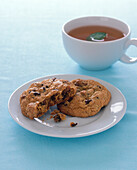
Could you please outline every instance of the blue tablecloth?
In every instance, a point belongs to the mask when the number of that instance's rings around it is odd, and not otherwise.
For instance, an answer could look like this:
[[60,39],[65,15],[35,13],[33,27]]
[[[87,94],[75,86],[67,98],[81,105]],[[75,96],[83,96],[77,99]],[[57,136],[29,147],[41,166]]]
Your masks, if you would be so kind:
[[[83,169],[104,170],[133,170],[137,169],[137,64],[133,64],[129,65],[118,62],[108,69],[103,71],[86,71],[69,58],[64,49],[61,36],[61,29],[64,22],[73,18],[90,15],[103,15],[118,18],[126,22],[131,26],[132,32],[132,37],[137,37],[137,11],[137,0],[131,0],[112,1],[106,0],[71,0],[67,1],[59,0],[6,0],[0,2],[0,97],[1,95],[0,104],[0,170],[40,170],[44,169],[49,170],[68,170],[72,169],[77,170]],[[22,84],[32,79],[53,74],[78,74],[87,75],[105,80],[120,89],[126,98],[127,102],[127,110],[123,119],[114,127],[104,132],[91,136],[80,138],[67,139],[42,136],[29,132],[17,124],[11,117],[8,111],[8,100],[12,92]],[[131,47],[126,53],[133,57],[137,56],[137,48]]]

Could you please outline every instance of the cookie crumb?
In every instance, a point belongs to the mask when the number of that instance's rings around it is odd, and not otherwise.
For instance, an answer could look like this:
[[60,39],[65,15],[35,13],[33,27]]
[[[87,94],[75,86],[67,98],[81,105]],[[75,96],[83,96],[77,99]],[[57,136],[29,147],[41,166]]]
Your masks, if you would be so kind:
[[66,115],[65,115],[61,113],[58,113],[53,116],[55,122],[59,122],[62,121],[66,119]]
[[48,118],[46,119],[49,120],[53,118],[53,115],[52,115]]
[[43,115],[41,120],[43,124],[44,121],[45,123],[45,115]]
[[92,100],[92,99],[88,100],[85,100],[85,104],[89,104]]
[[78,123],[71,122],[70,125],[71,127],[75,127]]
[[50,118],[51,119],[54,117],[51,115]]
[[42,123],[46,120],[43,118],[42,121]]
[[60,112],[60,111],[56,109],[49,114],[54,115]]

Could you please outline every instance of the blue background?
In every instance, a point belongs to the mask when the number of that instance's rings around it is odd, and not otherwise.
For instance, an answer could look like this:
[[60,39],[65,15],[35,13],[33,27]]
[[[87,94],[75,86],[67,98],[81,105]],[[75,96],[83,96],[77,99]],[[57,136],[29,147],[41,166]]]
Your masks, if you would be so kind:
[[[103,71],[86,71],[69,58],[64,49],[61,36],[61,30],[63,23],[71,19],[82,16],[99,15],[114,17],[122,20],[130,25],[132,32],[132,37],[137,37],[137,0],[122,0],[118,1],[104,0],[70,0],[68,1],[58,0],[0,0],[0,97],[1,95],[0,104],[0,170],[40,170],[44,169],[49,170],[78,170],[82,169],[105,170],[133,170],[137,169],[137,64],[133,64],[129,65],[118,62],[108,69]],[[19,86],[28,81],[35,78],[59,73],[64,74],[80,74],[92,76],[106,81],[119,88],[126,97],[128,106],[125,117],[114,127],[102,133],[91,136],[81,138],[69,139],[46,137],[31,133],[18,125],[11,117],[8,111],[8,100],[12,92]],[[134,57],[137,56],[137,48],[131,47],[127,50],[127,54]]]

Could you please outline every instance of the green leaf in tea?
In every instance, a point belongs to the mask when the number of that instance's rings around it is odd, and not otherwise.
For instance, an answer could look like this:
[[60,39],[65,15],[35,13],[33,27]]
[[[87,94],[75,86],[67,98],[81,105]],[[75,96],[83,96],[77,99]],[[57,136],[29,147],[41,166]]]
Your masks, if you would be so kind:
[[94,33],[87,37],[86,40],[91,41],[95,41],[102,40],[106,37],[106,33],[104,32],[98,32]]

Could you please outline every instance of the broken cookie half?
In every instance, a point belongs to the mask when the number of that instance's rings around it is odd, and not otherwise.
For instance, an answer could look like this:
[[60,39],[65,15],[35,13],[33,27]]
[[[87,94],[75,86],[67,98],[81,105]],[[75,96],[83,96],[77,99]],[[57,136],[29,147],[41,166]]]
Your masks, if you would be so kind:
[[21,94],[20,99],[20,104],[21,110],[23,115],[31,119],[37,118],[43,115],[49,110],[50,106],[54,106],[55,105],[66,101],[73,97],[76,93],[76,86],[72,83],[66,80],[61,79],[51,78],[52,79],[48,79],[41,81],[43,82],[36,82],[30,85],[30,87],[25,91]]

